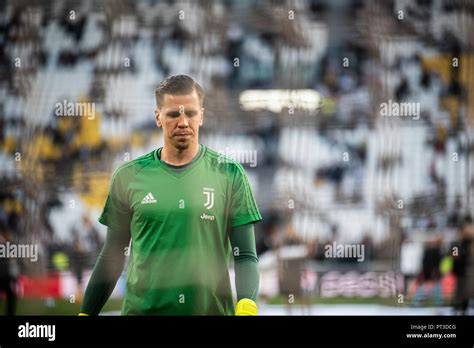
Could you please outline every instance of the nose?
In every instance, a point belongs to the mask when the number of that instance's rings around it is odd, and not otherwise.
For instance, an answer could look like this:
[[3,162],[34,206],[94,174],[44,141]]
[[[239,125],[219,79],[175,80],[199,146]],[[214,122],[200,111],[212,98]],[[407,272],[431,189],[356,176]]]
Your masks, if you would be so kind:
[[178,120],[178,127],[181,128],[187,128],[189,126],[186,116],[183,114],[181,114]]

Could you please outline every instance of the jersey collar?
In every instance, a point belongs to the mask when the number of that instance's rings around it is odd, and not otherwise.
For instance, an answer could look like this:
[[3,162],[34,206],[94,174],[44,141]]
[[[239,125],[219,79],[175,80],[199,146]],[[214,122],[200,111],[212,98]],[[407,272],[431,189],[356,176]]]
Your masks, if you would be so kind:
[[181,177],[185,175],[195,168],[196,166],[201,160],[203,158],[206,151],[206,146],[202,144],[198,144],[201,146],[197,155],[192,161],[185,165],[187,167],[183,170],[177,171],[175,170],[169,165],[161,161],[159,157],[158,156],[159,151],[163,148],[161,147],[159,148],[154,151],[154,158],[158,164],[159,167],[169,174],[173,175],[175,177]]

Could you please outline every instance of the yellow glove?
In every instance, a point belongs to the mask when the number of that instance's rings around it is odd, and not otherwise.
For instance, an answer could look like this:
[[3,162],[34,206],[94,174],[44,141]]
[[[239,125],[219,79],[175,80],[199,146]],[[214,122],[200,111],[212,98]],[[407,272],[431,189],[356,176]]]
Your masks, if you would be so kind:
[[90,316],[88,314],[84,313],[79,313],[78,317],[79,316]]
[[244,298],[237,302],[235,313],[236,316],[256,316],[258,313],[258,308],[256,303],[252,300],[247,298]]

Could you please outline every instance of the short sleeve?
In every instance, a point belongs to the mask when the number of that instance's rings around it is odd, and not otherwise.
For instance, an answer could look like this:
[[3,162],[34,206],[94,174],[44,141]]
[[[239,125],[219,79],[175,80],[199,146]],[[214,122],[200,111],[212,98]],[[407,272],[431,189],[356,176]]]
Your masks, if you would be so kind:
[[262,218],[257,206],[254,196],[249,183],[248,178],[243,168],[240,164],[236,164],[236,171],[235,171],[232,189],[231,203],[232,227],[234,227],[262,220]]
[[131,210],[127,199],[126,186],[123,179],[120,174],[121,172],[119,168],[114,174],[111,180],[109,191],[102,213],[98,220],[102,224],[107,226],[113,230],[120,230],[129,229],[131,220]]

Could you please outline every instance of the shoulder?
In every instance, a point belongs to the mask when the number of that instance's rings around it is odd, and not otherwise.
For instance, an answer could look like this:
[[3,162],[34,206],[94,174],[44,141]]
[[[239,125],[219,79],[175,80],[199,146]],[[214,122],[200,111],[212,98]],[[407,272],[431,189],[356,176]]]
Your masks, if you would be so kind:
[[124,179],[129,176],[137,174],[138,172],[146,167],[155,161],[155,157],[154,156],[155,150],[152,151],[137,158],[122,164],[118,167],[115,170],[112,178],[113,180],[119,178]]
[[245,171],[242,165],[230,157],[220,152],[218,152],[208,147],[205,147],[206,149],[205,157],[207,161],[211,166],[213,168],[218,171],[222,172],[228,175],[233,177],[241,175],[245,175]]

